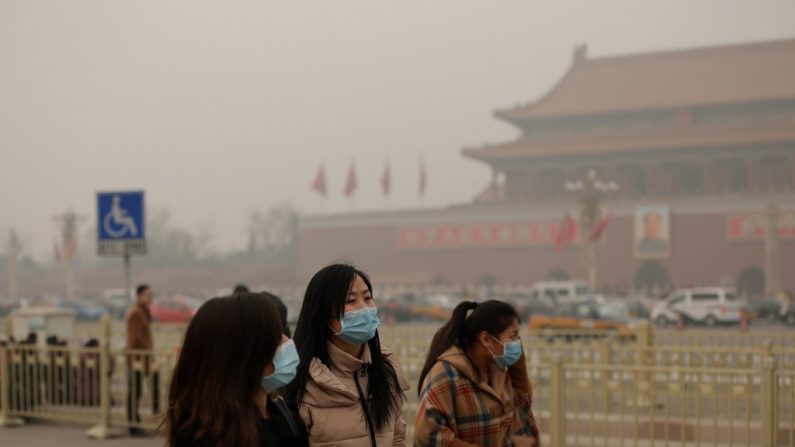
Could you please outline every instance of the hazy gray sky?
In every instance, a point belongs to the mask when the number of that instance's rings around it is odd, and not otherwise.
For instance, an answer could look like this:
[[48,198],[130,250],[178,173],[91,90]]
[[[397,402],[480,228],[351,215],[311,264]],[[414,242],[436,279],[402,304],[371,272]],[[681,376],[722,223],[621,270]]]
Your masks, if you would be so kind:
[[[492,110],[531,100],[546,92],[570,66],[573,45],[586,42],[591,56],[795,37],[795,2],[789,0],[529,1],[232,1],[70,1],[0,0],[0,251],[4,251],[8,228],[17,228],[30,254],[48,258],[56,229],[51,216],[70,207],[94,220],[96,190],[146,189],[149,208],[168,208],[175,223],[190,229],[212,227],[218,250],[244,245],[248,211],[290,199],[305,213],[418,206],[417,185],[419,157],[426,159],[429,184],[424,207],[468,200],[488,182],[488,169],[459,155],[462,147],[512,139],[518,131],[492,117]],[[325,163],[331,196],[324,203],[308,189],[320,162]],[[354,203],[341,197],[349,162],[356,161],[360,187]],[[392,166],[393,192],[387,205],[378,184],[387,158]]]

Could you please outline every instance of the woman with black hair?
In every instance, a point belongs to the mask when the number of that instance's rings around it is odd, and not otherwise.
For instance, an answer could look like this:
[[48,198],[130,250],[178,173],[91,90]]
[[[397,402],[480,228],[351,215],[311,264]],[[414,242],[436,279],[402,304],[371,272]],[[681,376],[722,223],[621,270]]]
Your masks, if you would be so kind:
[[308,284],[294,336],[301,361],[296,378],[288,387],[288,396],[298,402],[300,413],[309,431],[310,446],[377,447],[404,445],[406,425],[401,410],[408,384],[394,355],[380,345],[377,329],[379,322],[371,284],[366,274],[350,265],[335,264],[324,268],[315,274]]
[[481,303],[463,302],[455,308],[449,321],[435,334],[419,379],[419,403],[415,421],[415,447],[436,446],[468,447],[539,446],[538,432],[532,412],[532,393],[519,333],[520,327],[518,314],[511,305],[494,299]]
[[229,297],[213,298],[200,307],[188,326],[171,381],[166,422],[169,447],[211,447],[308,446],[308,437],[295,405],[289,405],[281,398],[273,397],[271,392],[284,386],[294,377],[299,360],[293,341],[282,335],[281,318],[272,302],[260,294],[242,292]]

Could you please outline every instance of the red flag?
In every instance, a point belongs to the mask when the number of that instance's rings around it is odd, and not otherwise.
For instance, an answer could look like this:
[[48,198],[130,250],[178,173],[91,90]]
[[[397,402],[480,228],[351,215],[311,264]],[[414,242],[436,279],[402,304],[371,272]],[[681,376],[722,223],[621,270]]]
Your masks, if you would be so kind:
[[605,215],[598,223],[592,231],[588,238],[588,242],[594,242],[599,240],[606,229],[609,223],[610,217],[609,215]]
[[390,167],[388,163],[387,163],[383,174],[381,180],[382,191],[385,196],[389,196],[391,189],[391,176]]
[[326,196],[327,192],[325,174],[324,168],[321,164],[318,171],[315,179],[312,184],[311,189],[321,195]]
[[353,163],[351,163],[348,173],[344,191],[344,195],[346,198],[352,196],[356,190],[358,186],[357,175],[356,177],[355,167]]
[[560,251],[572,242],[576,236],[575,231],[575,223],[571,216],[567,213],[564,218],[559,228],[555,238],[555,247],[557,251]]
[[419,193],[420,195],[424,195],[426,190],[427,184],[427,179],[424,161],[422,161],[420,166],[419,183]]
[[77,237],[73,237],[69,243],[64,249],[63,256],[64,260],[69,260],[73,259],[76,253],[78,246],[78,242]]

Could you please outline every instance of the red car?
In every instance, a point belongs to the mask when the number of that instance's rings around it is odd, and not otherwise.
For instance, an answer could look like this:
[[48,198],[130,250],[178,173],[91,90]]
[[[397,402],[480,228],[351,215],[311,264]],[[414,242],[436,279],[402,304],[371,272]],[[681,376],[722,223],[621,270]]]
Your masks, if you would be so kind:
[[153,320],[158,322],[169,323],[181,323],[188,322],[195,314],[201,303],[193,298],[178,295],[157,300],[152,303],[150,310]]

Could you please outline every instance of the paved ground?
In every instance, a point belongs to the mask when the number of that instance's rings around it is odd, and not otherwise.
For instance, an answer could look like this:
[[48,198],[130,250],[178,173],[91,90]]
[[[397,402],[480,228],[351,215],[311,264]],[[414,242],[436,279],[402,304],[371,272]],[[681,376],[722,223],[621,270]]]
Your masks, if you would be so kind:
[[40,447],[47,446],[68,447],[99,446],[120,447],[164,447],[165,439],[161,437],[139,438],[131,438],[125,437],[106,440],[95,440],[87,438],[85,434],[86,427],[82,427],[63,425],[56,425],[49,423],[32,423],[19,427],[8,428],[0,427],[0,446],[7,447]]

